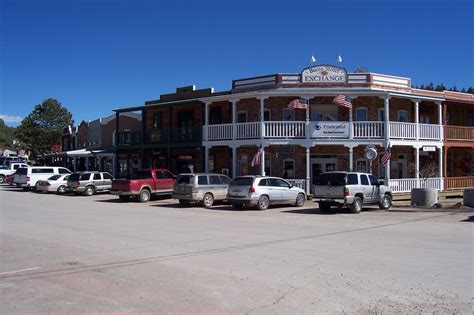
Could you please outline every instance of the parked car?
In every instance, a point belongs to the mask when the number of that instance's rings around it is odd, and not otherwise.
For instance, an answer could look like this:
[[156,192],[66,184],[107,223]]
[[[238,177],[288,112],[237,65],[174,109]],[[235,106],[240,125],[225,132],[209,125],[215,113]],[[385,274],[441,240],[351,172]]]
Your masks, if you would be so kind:
[[392,202],[392,194],[391,189],[387,186],[381,185],[375,176],[366,173],[350,172],[328,172],[320,174],[316,179],[314,187],[314,195],[313,200],[319,204],[319,208],[323,211],[329,211],[331,206],[349,206],[353,213],[360,213],[364,205],[371,204],[375,204],[379,205],[380,209],[390,209]]
[[215,201],[223,201],[227,199],[228,187],[232,180],[225,175],[212,173],[187,173],[185,174],[181,174],[177,177],[176,182],[173,188],[172,198],[177,199],[181,205],[187,205],[191,202],[202,202],[204,207],[209,208],[213,205]]
[[21,167],[27,167],[29,166],[25,163],[15,162],[11,162],[7,165],[0,166],[0,184],[1,184],[7,181],[6,180],[7,176],[11,175],[16,172],[17,169]]
[[133,174],[129,179],[117,179],[112,182],[112,186],[111,193],[119,196],[120,200],[124,201],[128,201],[132,196],[137,198],[140,202],[148,202],[150,199],[152,194],[157,195],[171,195],[176,177],[173,173],[165,169],[142,169]]
[[63,194],[67,192],[68,190],[67,185],[67,181],[70,176],[69,174],[65,174],[61,175],[57,174],[59,175],[54,175],[50,177],[46,180],[39,180],[37,183],[37,189],[36,187],[37,192],[55,192],[59,194]]
[[57,167],[43,166],[38,167],[34,166],[36,167],[18,168],[15,174],[13,182],[17,187],[21,187],[25,190],[32,188],[36,189],[36,185],[38,180],[45,180],[54,175],[58,175],[71,174],[71,171],[66,168],[61,167]]
[[279,204],[293,204],[299,207],[303,206],[307,195],[303,189],[293,186],[285,180],[277,177],[259,176],[242,176],[234,179],[228,187],[228,200],[234,208],[240,209],[246,206],[255,206],[260,210],[266,210],[270,205]]
[[110,173],[106,172],[101,172],[93,171],[91,172],[75,173],[69,176],[67,183],[67,188],[74,192],[76,194],[83,194],[87,196],[91,196],[98,192],[102,192],[111,190],[113,177]]

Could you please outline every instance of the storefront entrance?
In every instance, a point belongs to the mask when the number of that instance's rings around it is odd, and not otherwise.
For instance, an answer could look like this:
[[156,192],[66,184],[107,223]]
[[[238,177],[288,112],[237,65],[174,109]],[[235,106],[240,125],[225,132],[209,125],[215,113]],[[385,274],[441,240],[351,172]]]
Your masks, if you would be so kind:
[[320,174],[324,172],[336,171],[337,160],[337,156],[313,156],[311,159],[312,170],[312,174],[311,181],[314,185],[316,177]]

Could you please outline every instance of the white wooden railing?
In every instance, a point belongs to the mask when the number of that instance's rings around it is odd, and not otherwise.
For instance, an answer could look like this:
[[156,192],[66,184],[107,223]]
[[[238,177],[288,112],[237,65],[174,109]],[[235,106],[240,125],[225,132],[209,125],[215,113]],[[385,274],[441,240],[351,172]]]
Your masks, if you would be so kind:
[[273,138],[306,138],[306,122],[298,122],[276,121],[272,121],[270,122],[265,122],[265,132],[264,137]]
[[419,124],[419,139],[423,139],[436,140],[441,139],[441,130],[442,126],[433,124]]
[[292,185],[296,187],[300,188],[306,191],[306,179],[284,179],[287,181]]
[[[203,126],[205,131],[207,127],[207,140],[228,140],[233,139],[233,134],[238,139],[253,139],[260,138],[263,131],[263,137],[276,139],[287,138],[330,138],[330,135],[315,133],[311,131],[308,135],[308,128],[310,129],[316,122],[312,122],[298,121],[266,121],[262,127],[261,122],[257,122],[237,123],[234,130],[232,124],[224,124]],[[385,123],[380,121],[358,121],[352,123],[352,137],[355,139],[381,139],[385,138]],[[417,136],[416,128],[417,124],[413,123],[397,122],[389,122],[390,138],[397,139],[415,140]],[[424,140],[443,140],[443,133],[442,126],[435,124],[419,124],[418,138]],[[338,138],[347,139],[351,138],[349,132],[333,136]],[[349,122],[340,122],[345,124],[349,125]]]
[[383,122],[379,122],[365,121],[361,122],[360,121],[356,122],[353,122],[353,137],[356,138],[384,138],[385,135],[384,130],[385,127]]
[[442,188],[443,178],[427,178],[429,179],[419,178],[418,180],[415,178],[408,178],[404,179],[390,179],[389,184],[390,188],[391,188],[393,193],[397,193],[410,192],[414,188],[431,188],[440,190]]
[[261,123],[259,122],[249,122],[247,123],[238,123],[236,124],[237,134],[236,138],[239,139],[246,139],[259,138],[261,133]]
[[390,122],[389,125],[390,134],[390,138],[401,139],[416,139],[416,124],[414,123],[394,122]]
[[232,139],[232,124],[220,124],[216,125],[209,125],[207,131],[208,129],[208,135],[207,133],[208,140],[228,140]]

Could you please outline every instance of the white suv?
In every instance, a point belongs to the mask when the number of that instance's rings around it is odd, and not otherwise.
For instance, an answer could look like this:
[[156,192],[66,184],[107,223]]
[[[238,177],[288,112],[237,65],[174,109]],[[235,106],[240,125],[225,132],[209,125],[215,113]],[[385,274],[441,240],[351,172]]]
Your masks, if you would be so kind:
[[240,209],[246,206],[255,206],[260,210],[266,210],[270,205],[277,204],[293,204],[296,206],[301,207],[305,204],[306,194],[303,189],[293,186],[282,178],[263,176],[242,176],[234,179],[229,185],[227,198],[234,208]]
[[366,173],[348,172],[327,172],[321,174],[316,178],[316,182],[314,186],[314,195],[313,200],[318,203],[321,211],[328,211],[331,206],[349,206],[353,213],[359,213],[365,204],[372,204],[379,205],[380,209],[390,209],[392,202],[392,192],[388,186],[381,185],[375,176]]
[[53,175],[58,175],[71,174],[71,171],[66,168],[60,167],[40,166],[42,167],[34,167],[18,168],[15,174],[13,182],[17,187],[21,187],[25,190],[29,190],[31,188],[36,188],[36,185],[39,180],[46,180]]

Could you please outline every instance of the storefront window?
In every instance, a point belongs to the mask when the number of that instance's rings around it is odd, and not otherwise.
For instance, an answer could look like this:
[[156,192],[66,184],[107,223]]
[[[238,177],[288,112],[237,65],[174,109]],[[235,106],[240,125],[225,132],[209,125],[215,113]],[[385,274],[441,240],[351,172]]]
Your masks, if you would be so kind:
[[357,160],[356,163],[356,168],[357,172],[367,173],[367,161],[365,160]]
[[283,170],[284,168],[283,178],[290,179],[295,178],[295,161],[292,159],[285,159],[283,162]]

